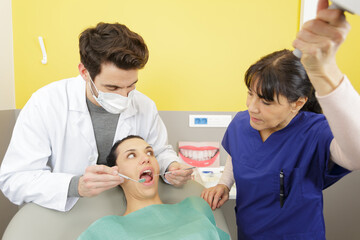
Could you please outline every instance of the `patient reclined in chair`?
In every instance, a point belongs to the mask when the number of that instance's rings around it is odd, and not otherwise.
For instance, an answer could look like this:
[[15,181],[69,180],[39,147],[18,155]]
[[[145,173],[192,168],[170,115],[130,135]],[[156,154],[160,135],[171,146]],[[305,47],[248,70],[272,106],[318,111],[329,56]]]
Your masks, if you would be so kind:
[[[93,224],[80,236],[79,240],[92,240],[101,239],[118,240],[125,239],[129,240],[148,239],[158,240],[165,239],[183,239],[226,240],[230,239],[229,235],[217,227],[214,218],[211,208],[203,199],[198,196],[190,197],[179,203],[175,204],[163,204],[160,198],[158,190],[159,172],[160,172],[159,165],[152,148],[145,140],[138,136],[128,136],[114,144],[107,158],[107,165],[110,167],[118,167],[120,173],[132,178],[133,181],[126,180],[120,185],[124,192],[126,198],[127,206],[124,216],[119,216],[115,215],[102,218]],[[176,174],[175,171],[167,174]]]
[[[60,212],[53,210],[44,208],[33,203],[29,203],[23,206],[12,219],[7,228],[3,236],[3,240],[17,240],[21,239],[34,240],[46,240],[50,239],[54,240],[75,239],[94,222],[102,217],[110,215],[122,215],[125,211],[125,199],[121,188],[113,188],[95,197],[89,198],[81,198],[70,212]],[[176,188],[159,180],[159,192],[161,200],[165,203],[173,204],[178,203],[190,196],[199,196],[203,190],[203,186],[196,182],[191,180],[182,187]],[[228,233],[230,233],[221,209],[215,209],[214,214],[217,227]]]
[[[88,198],[81,198],[70,212],[60,212],[41,207],[32,203],[28,204],[21,208],[11,221],[4,234],[3,240],[16,239],[75,239],[91,225],[95,221],[105,216],[112,215],[117,215],[117,217],[124,215],[128,216],[146,208],[133,209],[133,200],[127,206],[123,191],[121,188],[115,188],[104,192],[96,197]],[[199,196],[203,188],[200,184],[190,181],[182,187],[176,188],[161,181],[158,182],[158,201],[162,209],[172,207],[166,203],[171,204],[178,203],[190,196]],[[229,239],[229,237],[225,232],[229,232],[220,208],[214,211],[214,217],[212,216],[212,212],[203,209],[209,208],[206,204],[199,208],[199,216],[204,215],[208,217],[205,221],[213,223],[207,226],[214,228],[213,235],[222,236],[218,238],[209,238],[212,239]],[[175,204],[185,208],[193,201],[195,207],[203,199],[192,197],[179,204]],[[137,187],[142,185],[128,185],[132,183],[128,183],[124,186],[131,186],[124,188],[125,192]],[[159,205],[150,205],[151,208],[157,206]],[[129,201],[129,194],[126,199]],[[157,180],[158,176],[153,179]],[[216,226],[214,220],[215,216]]]

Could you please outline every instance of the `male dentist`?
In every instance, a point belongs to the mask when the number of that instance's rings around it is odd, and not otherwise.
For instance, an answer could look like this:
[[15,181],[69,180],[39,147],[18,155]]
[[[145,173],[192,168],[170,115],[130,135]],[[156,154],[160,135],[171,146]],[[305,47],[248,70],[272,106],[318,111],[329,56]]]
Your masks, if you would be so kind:
[[117,23],[113,24],[99,23],[96,27],[87,29],[80,34],[79,43],[81,62],[78,67],[80,76],[51,83],[35,92],[21,111],[16,123],[11,140],[0,170],[0,187],[5,196],[15,204],[33,202],[44,207],[61,211],[68,211],[74,206],[79,197],[91,197],[120,184],[125,180],[117,175],[119,169],[105,166],[106,157],[114,142],[129,135],[139,135],[152,145],[160,166],[160,173],[176,170],[176,174],[166,174],[166,180],[177,187],[183,184],[190,178],[192,170],[181,170],[182,166],[177,162],[178,158],[171,146],[167,145],[167,132],[153,101],[135,89],[138,79],[138,70],[143,68],[148,60],[148,49],[142,37],[125,26]]

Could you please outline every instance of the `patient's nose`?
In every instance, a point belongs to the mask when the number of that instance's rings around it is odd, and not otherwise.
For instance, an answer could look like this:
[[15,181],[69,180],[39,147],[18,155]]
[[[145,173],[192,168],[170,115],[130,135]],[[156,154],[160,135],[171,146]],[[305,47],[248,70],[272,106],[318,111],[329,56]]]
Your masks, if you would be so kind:
[[150,161],[150,157],[146,154],[145,154],[141,156],[141,162],[139,163],[143,164],[151,162]]

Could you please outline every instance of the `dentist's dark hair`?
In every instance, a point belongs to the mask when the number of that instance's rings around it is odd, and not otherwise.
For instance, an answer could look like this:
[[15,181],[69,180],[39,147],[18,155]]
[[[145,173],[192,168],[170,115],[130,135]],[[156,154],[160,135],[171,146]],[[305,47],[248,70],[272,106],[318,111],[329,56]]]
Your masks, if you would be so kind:
[[140,69],[144,67],[148,60],[149,56],[148,48],[143,39],[140,35],[132,31],[124,25],[117,23],[112,23],[114,24],[99,22],[96,27],[86,29],[79,35],[79,42],[80,58],[81,62],[89,72],[93,80],[101,71],[101,64],[106,63],[114,63],[118,68],[126,70],[135,69]]
[[250,67],[245,74],[245,83],[248,89],[256,92],[259,97],[269,102],[274,101],[274,95],[277,99],[281,95],[285,96],[290,104],[297,101],[301,97],[308,97],[307,101],[300,111],[308,111],[316,113],[322,113],[322,110],[315,96],[315,91],[303,66],[299,59],[289,50],[286,49],[274,52],[263,57]]
[[120,144],[127,140],[136,138],[144,140],[143,138],[137,135],[130,135],[122,139],[115,142],[111,149],[109,154],[106,159],[107,165],[107,166],[111,167],[116,165],[116,160],[118,156],[118,154],[117,149]]

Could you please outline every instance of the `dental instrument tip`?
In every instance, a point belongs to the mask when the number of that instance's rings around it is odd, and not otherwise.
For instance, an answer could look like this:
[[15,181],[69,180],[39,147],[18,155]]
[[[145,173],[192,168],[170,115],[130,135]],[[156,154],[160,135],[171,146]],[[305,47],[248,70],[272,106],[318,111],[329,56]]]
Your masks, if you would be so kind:
[[[188,170],[196,168],[197,167],[192,166],[194,167],[184,168],[186,169],[181,169],[170,171],[165,172],[163,175],[165,175],[169,173],[171,173],[175,171],[182,170]],[[159,173],[159,175],[160,175],[160,174]]]
[[146,181],[147,180],[143,178],[143,179],[136,180],[127,176],[124,175],[120,173],[118,173],[119,176],[124,178],[135,182],[142,183]]

